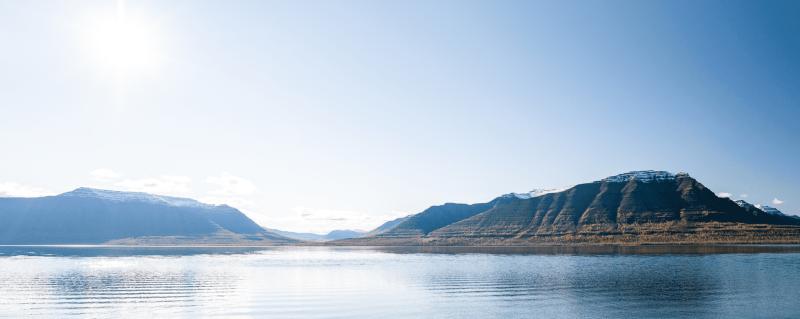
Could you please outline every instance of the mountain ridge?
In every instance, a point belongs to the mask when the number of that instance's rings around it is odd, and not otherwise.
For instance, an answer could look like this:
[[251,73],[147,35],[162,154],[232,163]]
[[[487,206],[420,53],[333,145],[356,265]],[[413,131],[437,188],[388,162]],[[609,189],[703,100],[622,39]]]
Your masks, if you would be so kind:
[[[664,171],[633,171],[574,186],[561,191],[547,191],[535,196],[517,196],[513,193],[501,196],[484,204],[451,204],[433,206],[385,232],[358,239],[339,241],[343,244],[441,244],[571,242],[720,242],[737,241],[748,242],[793,241],[800,242],[800,218],[765,212],[758,207],[744,207],[727,198],[721,198],[687,173],[674,174]],[[415,225],[409,221],[431,218],[431,210],[447,205],[456,210],[471,207],[485,208],[477,212],[473,211],[450,212],[451,220],[446,224]]]
[[139,243],[158,244],[279,244],[292,243],[296,241],[265,230],[240,211],[230,206],[205,204],[192,199],[133,192],[124,192],[85,188],[79,188],[72,191],[52,196],[29,198],[10,197],[0,199],[0,244],[112,244],[116,243],[135,244]]

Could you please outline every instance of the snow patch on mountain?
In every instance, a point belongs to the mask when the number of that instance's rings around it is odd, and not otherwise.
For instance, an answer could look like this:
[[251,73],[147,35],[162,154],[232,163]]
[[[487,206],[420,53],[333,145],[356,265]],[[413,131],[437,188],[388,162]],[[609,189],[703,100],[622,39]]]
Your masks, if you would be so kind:
[[756,205],[756,207],[757,207],[767,214],[772,215],[780,216],[784,216],[786,215],[779,210],[773,207],[765,205]]
[[758,204],[754,205],[747,202],[743,200],[735,200],[734,202],[741,207],[748,208],[756,208],[762,211],[767,214],[771,215],[780,216],[787,216],[779,210],[773,207],[765,205]]
[[526,193],[512,193],[504,195],[504,197],[515,197],[521,199],[528,199],[540,196],[547,194],[556,193],[564,191],[572,187],[572,186],[568,187],[558,188],[538,189],[534,189]]
[[144,202],[158,204],[163,204],[178,207],[214,207],[214,205],[205,204],[192,199],[159,195],[151,194],[140,192],[128,192],[107,190],[83,187],[58,195],[64,197],[98,198],[100,199],[119,202]]
[[634,179],[638,181],[646,183],[666,181],[670,181],[675,180],[677,176],[685,175],[685,173],[672,174],[672,173],[666,171],[645,170],[641,171],[633,171],[605,178],[599,182],[620,183],[625,183]]
[[741,207],[747,208],[751,207],[755,207],[755,206],[743,200],[735,200],[734,202]]

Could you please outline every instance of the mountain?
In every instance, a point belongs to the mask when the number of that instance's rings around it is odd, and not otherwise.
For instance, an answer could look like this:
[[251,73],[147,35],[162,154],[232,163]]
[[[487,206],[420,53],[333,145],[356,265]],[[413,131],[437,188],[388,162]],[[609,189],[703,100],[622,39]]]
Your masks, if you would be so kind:
[[772,213],[752,205],[743,206],[725,198],[721,198],[686,173],[673,174],[665,171],[634,171],[559,190],[536,191],[522,194],[511,193],[482,204],[448,204],[432,207],[407,219],[388,231],[359,239],[340,242],[350,244],[520,244],[550,242],[780,242],[788,241],[800,242],[800,219]]
[[290,239],[265,230],[235,208],[225,205],[209,205],[191,199],[132,192],[123,192],[86,188],[80,188],[60,195],[35,198],[0,198],[0,244],[99,244],[103,243],[120,244],[278,244],[294,242]]
[[741,207],[751,212],[760,211],[769,215],[780,216],[787,216],[779,210],[775,208],[769,206],[763,205],[754,205],[747,202],[743,200],[735,200],[734,202]]
[[380,234],[390,231],[398,225],[407,220],[411,216],[406,216],[404,217],[396,218],[396,219],[388,221],[378,227],[367,233],[361,237],[370,236],[374,236]]
[[284,231],[275,229],[265,229],[285,237],[297,240],[304,241],[327,241],[345,239],[355,238],[359,238],[365,235],[366,233],[362,231],[352,230],[334,230],[328,233],[323,235],[314,233],[304,233]]
[[770,215],[782,216],[786,216],[786,215],[776,208],[774,208],[769,206],[763,205],[764,206],[760,206],[760,209],[766,213]]
[[359,238],[363,236],[366,232],[354,230],[333,230],[324,236],[325,240],[335,240],[353,238]]
[[383,237],[398,237],[421,236],[426,235],[432,231],[470,217],[488,209],[493,205],[494,201],[489,203],[474,204],[470,205],[466,204],[448,203],[438,206],[433,206],[420,213],[407,217],[400,223],[389,230],[377,235]]

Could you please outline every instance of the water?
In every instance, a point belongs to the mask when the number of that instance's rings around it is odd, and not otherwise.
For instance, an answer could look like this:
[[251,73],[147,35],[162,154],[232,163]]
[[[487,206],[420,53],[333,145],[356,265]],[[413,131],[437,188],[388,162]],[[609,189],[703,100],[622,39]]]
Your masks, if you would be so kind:
[[564,248],[524,249],[383,249],[304,247],[268,248],[121,248],[99,247],[0,247],[0,317],[95,318],[118,317],[331,318],[684,318],[724,318],[729,317],[800,318],[800,248],[793,246],[747,247],[677,248],[606,248],[582,249]]

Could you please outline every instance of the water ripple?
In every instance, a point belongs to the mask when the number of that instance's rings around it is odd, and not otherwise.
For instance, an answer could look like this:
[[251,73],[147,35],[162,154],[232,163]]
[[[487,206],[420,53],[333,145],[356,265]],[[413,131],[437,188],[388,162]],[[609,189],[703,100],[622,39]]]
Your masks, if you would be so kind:
[[444,254],[396,253],[369,249],[281,248],[235,254],[210,254],[206,253],[153,255],[139,254],[109,256],[101,251],[84,257],[75,251],[59,255],[58,250],[48,249],[49,256],[24,249],[33,256],[0,256],[0,317],[75,318],[164,317],[393,318],[460,318],[465,317],[498,318],[548,317],[553,318],[599,318],[624,317],[634,312],[637,317],[694,318],[747,317],[800,317],[800,307],[795,301],[796,287],[800,285],[800,253],[656,255],[628,255]]

